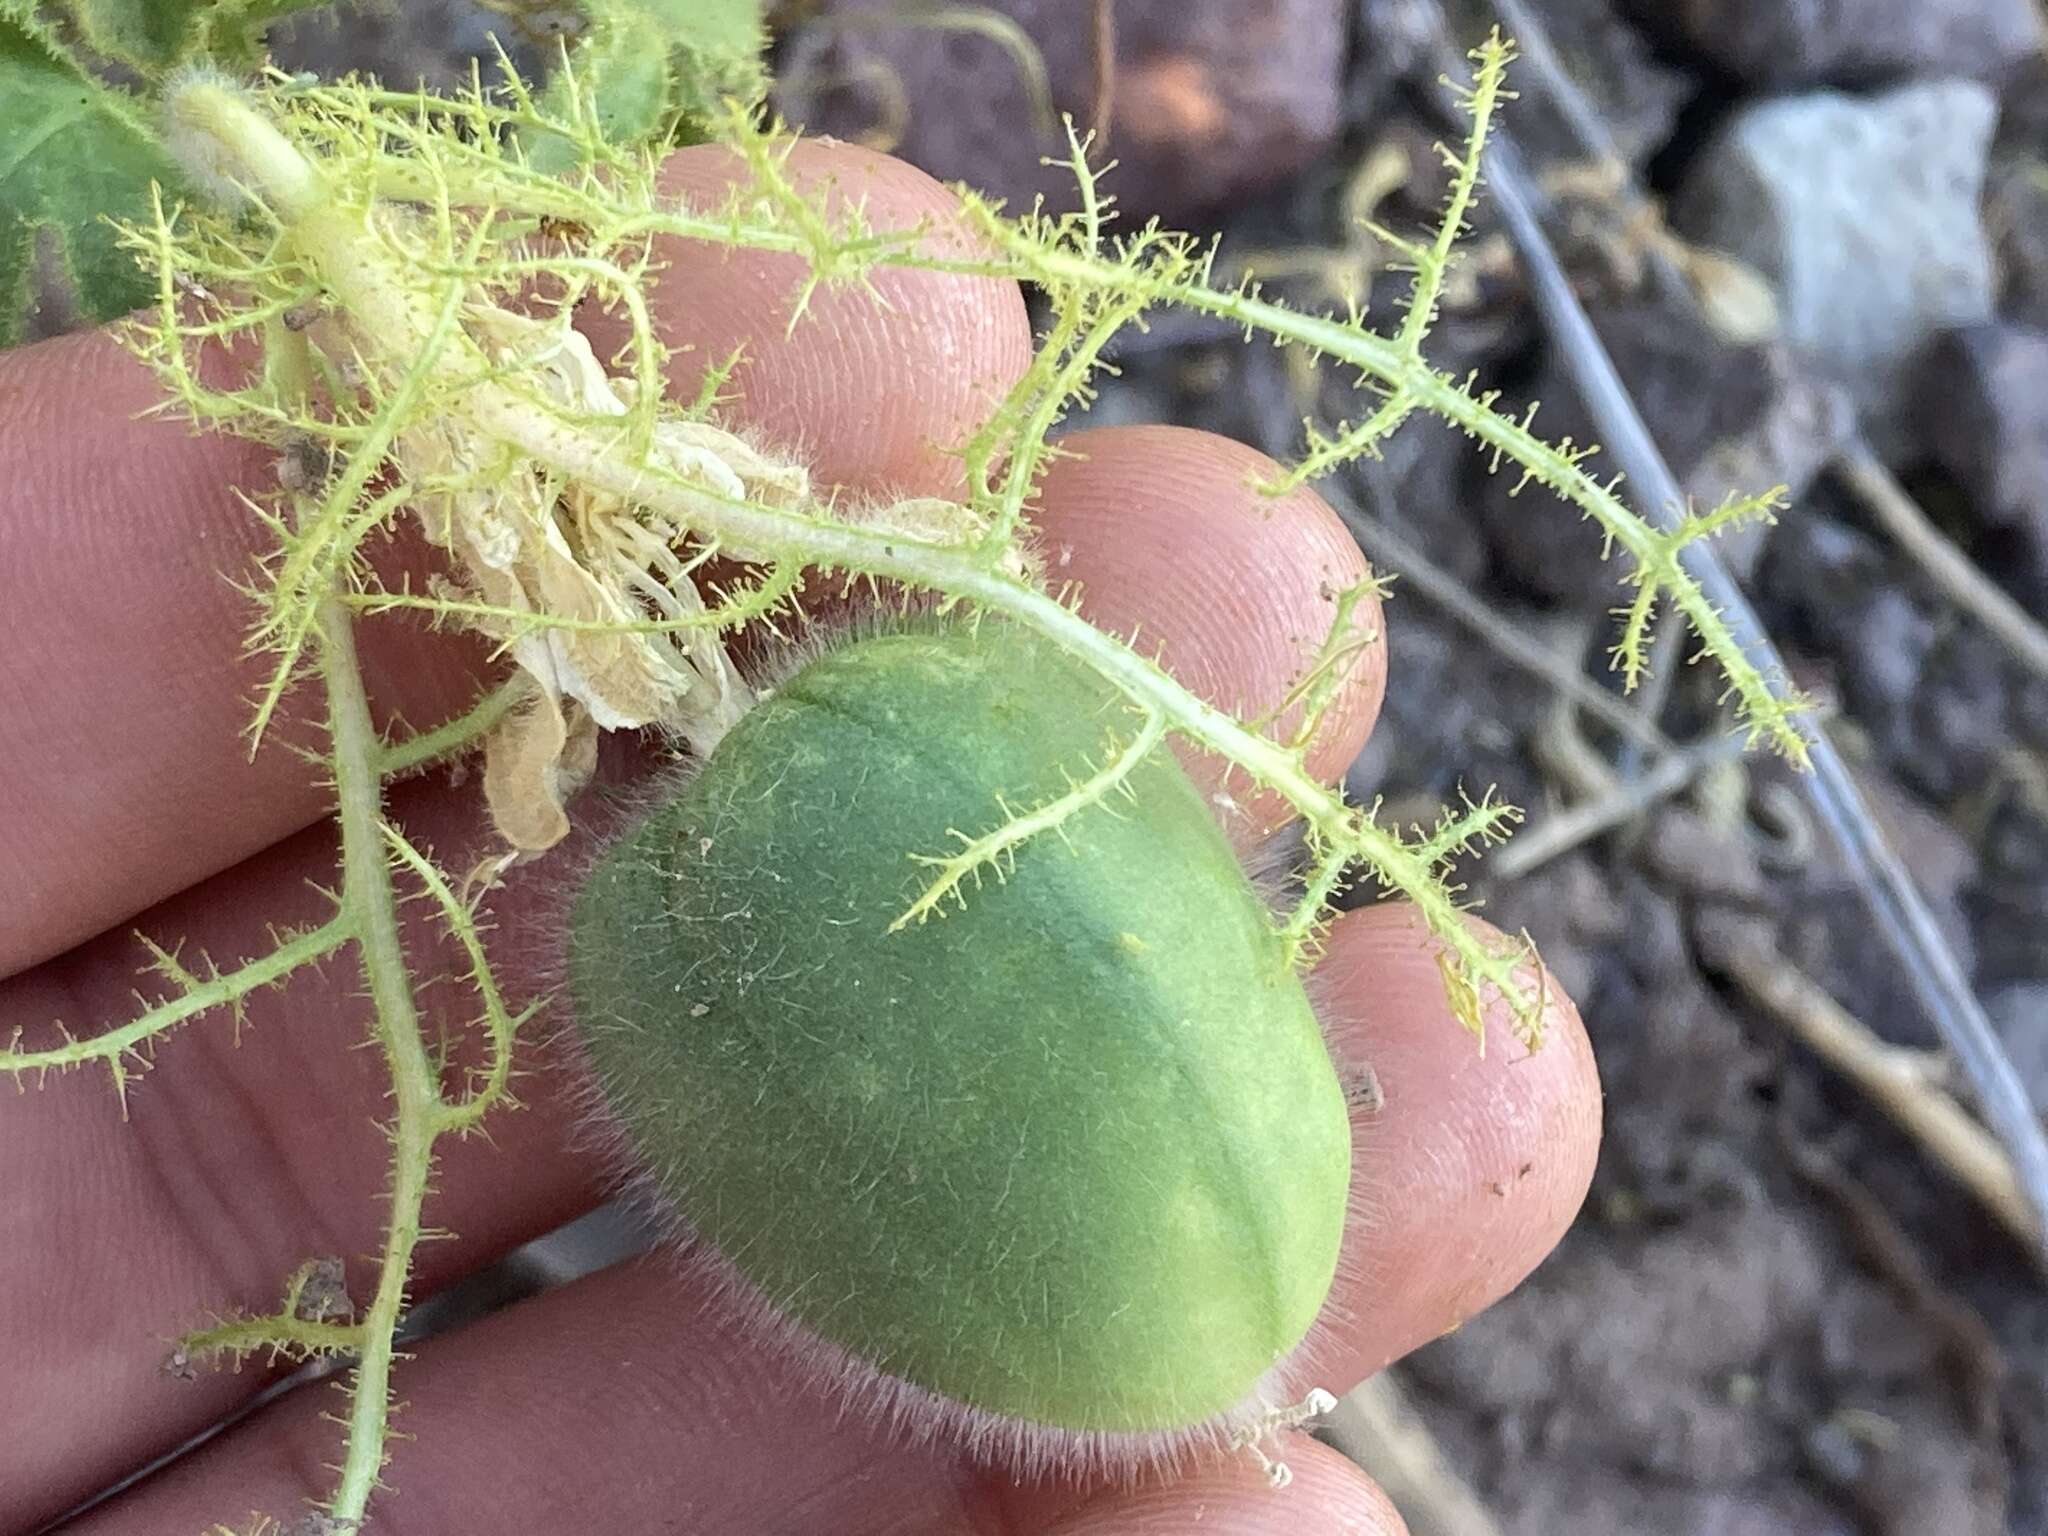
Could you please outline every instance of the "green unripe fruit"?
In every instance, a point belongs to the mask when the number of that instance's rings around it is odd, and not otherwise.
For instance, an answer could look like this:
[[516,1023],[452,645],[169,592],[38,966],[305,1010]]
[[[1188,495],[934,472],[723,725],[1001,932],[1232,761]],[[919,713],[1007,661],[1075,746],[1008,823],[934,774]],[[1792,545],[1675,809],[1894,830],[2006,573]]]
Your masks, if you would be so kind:
[[1097,676],[1046,643],[994,621],[867,637],[807,665],[731,730],[694,778],[598,862],[574,909],[569,975],[580,1028],[611,1114],[682,1219],[731,1263],[776,1313],[863,1364],[982,1417],[1100,1435],[1184,1430],[1242,1405],[1308,1330],[1332,1282],[1346,1206],[1351,1139],[1344,1099],[1301,982],[1285,964],[1267,912],[1190,781],[1164,747],[1149,756],[1120,795],[1021,845],[1003,883],[969,884],[963,908],[889,932],[933,875],[909,856],[957,848],[959,839],[1063,794],[1131,718]]

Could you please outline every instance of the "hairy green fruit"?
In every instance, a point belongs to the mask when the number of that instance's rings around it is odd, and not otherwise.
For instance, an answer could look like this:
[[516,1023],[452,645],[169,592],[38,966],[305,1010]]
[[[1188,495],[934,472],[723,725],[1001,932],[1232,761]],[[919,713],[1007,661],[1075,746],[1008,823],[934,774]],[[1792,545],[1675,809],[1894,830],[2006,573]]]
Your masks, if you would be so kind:
[[1310,1006],[1262,903],[1184,772],[1162,748],[1138,764],[1116,799],[1079,808],[999,864],[1003,878],[928,921],[890,927],[927,885],[931,870],[912,858],[1058,799],[1099,764],[1131,717],[1097,675],[1013,626],[990,621],[867,637],[807,665],[731,730],[693,780],[601,858],[574,908],[569,972],[579,1023],[611,1114],[683,1221],[728,1261],[774,1312],[851,1363],[923,1390],[974,1418],[1106,1436],[1183,1431],[1244,1405],[1307,1332],[1329,1291],[1344,1221],[1351,1153],[1346,1105]]

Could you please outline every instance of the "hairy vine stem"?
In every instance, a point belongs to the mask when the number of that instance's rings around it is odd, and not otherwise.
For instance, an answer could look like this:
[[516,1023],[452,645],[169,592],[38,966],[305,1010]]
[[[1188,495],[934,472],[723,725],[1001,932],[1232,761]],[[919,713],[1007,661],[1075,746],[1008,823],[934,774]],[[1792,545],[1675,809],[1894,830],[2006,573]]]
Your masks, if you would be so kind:
[[[616,221],[618,238],[665,236],[799,256],[812,265],[811,285],[881,266],[1047,284],[1074,292],[1140,296],[1142,301],[1102,315],[1101,341],[1151,303],[1173,304],[1221,319],[1357,370],[1385,393],[1367,422],[1322,443],[1269,489],[1282,490],[1368,452],[1420,410],[1463,430],[1496,460],[1587,513],[1608,542],[1629,554],[1641,599],[1615,650],[1632,677],[1642,672],[1656,598],[1666,596],[1684,614],[1701,647],[1720,663],[1749,734],[1803,765],[1809,744],[1797,721],[1806,701],[1779,690],[1748,660],[1717,606],[1701,591],[1679,561],[1682,549],[1720,527],[1774,514],[1782,497],[1776,488],[1660,529],[1634,514],[1617,495],[1618,478],[1602,479],[1587,471],[1591,448],[1547,442],[1484,395],[1432,366],[1420,350],[1466,207],[1476,189],[1505,50],[1483,54],[1479,82],[1467,96],[1474,136],[1453,182],[1453,202],[1438,238],[1428,246],[1396,241],[1415,266],[1417,284],[1400,330],[1389,338],[1342,319],[1298,311],[1261,296],[1254,287],[1216,288],[1199,281],[1207,264],[1166,245],[1167,269],[1143,291],[1135,284],[1132,252],[1119,259],[1101,254],[1092,233],[1070,244],[1047,242],[1039,229],[1015,224],[969,197],[965,212],[993,255],[942,255],[923,250],[918,230],[839,234],[819,229],[801,194],[782,180],[774,153],[749,122],[737,118],[728,126],[788,222],[737,208],[719,214],[656,206]],[[382,195],[404,199],[440,198],[471,209],[513,210],[536,218],[573,220],[591,215],[591,200],[577,188],[510,177],[488,163],[437,165],[431,175],[401,161],[378,169]],[[1012,527],[1022,494],[1015,464],[1002,501],[1002,527]],[[1017,435],[1051,424],[1052,413],[1041,409]],[[1074,164],[1086,188],[1093,184],[1078,143]],[[1079,370],[1070,363],[1062,371],[1069,385]],[[969,466],[987,460],[970,445]]]
[[[1320,905],[1345,866],[1361,860],[1415,902],[1456,957],[1462,984],[1453,993],[1461,1015],[1477,1030],[1480,987],[1492,987],[1531,1032],[1541,1027],[1541,1001],[1523,980],[1524,951],[1485,940],[1465,925],[1432,855],[1377,824],[1307,769],[1305,743],[1279,743],[1198,697],[1128,644],[1097,629],[1067,604],[1014,571],[985,534],[945,543],[834,519],[803,505],[777,506],[712,490],[657,457],[621,451],[621,421],[536,409],[532,395],[497,379],[474,342],[448,322],[463,285],[450,280],[437,300],[402,279],[373,219],[324,195],[319,171],[252,105],[232,92],[195,86],[193,113],[240,163],[330,292],[385,358],[406,361],[398,392],[431,397],[472,436],[620,503],[648,508],[713,543],[729,545],[785,569],[813,565],[901,583],[1016,620],[1068,649],[1169,730],[1223,756],[1259,783],[1278,791],[1306,818],[1328,859],[1314,882],[1316,908],[1292,916],[1282,928],[1289,964],[1310,953]],[[1496,417],[1419,365],[1409,369],[1406,349],[1378,341],[1386,366],[1408,370],[1407,388],[1419,400],[1438,390],[1463,403],[1479,430]],[[1117,293],[1121,286],[1085,256],[1044,253],[1054,275]],[[1274,308],[1272,313],[1326,351],[1358,339],[1340,325]],[[1216,294],[1217,312],[1261,324],[1266,306],[1246,294]],[[443,219],[461,193],[437,171],[419,191]],[[1532,473],[1555,477],[1573,473],[1570,461],[1554,457],[1520,456]],[[997,523],[1015,516],[1022,494],[1007,488]],[[1416,302],[1433,304],[1437,279],[1420,275]],[[1056,382],[1070,389],[1073,368],[1062,366]],[[950,891],[960,880],[951,870],[939,877]]]
[[[350,550],[332,549],[328,590],[311,614],[318,673],[324,683],[341,850],[343,916],[355,942],[391,1087],[394,1114],[386,1130],[393,1148],[385,1230],[374,1292],[359,1326],[344,1456],[327,1514],[349,1527],[361,1521],[384,1465],[392,1401],[389,1381],[439,1135],[471,1124],[504,1090],[508,1060],[496,1050],[490,1076],[463,1104],[448,1105],[423,1034],[399,920],[391,846],[438,898],[447,895],[434,870],[387,825],[381,808],[385,775],[460,745],[511,707],[503,689],[409,750],[387,748],[374,727],[359,665],[352,610],[344,591]],[[231,163],[257,196],[325,253],[328,279],[361,311],[413,337],[419,350],[400,391],[421,389],[453,331],[455,287],[438,305],[378,282],[379,270],[363,229],[334,200],[319,171],[234,91],[200,84],[184,91],[183,110],[233,156]],[[355,477],[366,478],[384,456],[382,444],[350,466]],[[397,410],[384,418],[386,444],[406,418]],[[492,1015],[503,1015],[484,973],[478,973]]]
[[390,1076],[395,1115],[388,1129],[393,1151],[386,1231],[375,1292],[362,1323],[362,1347],[354,1372],[345,1458],[329,1509],[331,1519],[360,1521],[382,1469],[390,1408],[389,1377],[413,1254],[421,1236],[422,1210],[429,1184],[441,1097],[435,1069],[424,1042],[399,927],[396,895],[386,854],[378,763],[381,745],[371,720],[357,656],[351,614],[336,597],[321,608],[318,630],[319,666],[326,685],[339,823],[345,902],[357,931],[361,967],[373,1005],[377,1035]]
[[132,1020],[83,1039],[67,1039],[59,1045],[30,1050],[20,1048],[18,1040],[0,1056],[0,1066],[18,1079],[99,1063],[108,1067],[125,1112],[125,1087],[129,1073],[148,1068],[147,1050],[169,1031],[200,1014],[222,1008],[239,1011],[252,994],[282,982],[299,969],[332,954],[355,938],[354,916],[344,909],[320,926],[291,936],[276,935],[272,950],[231,971],[199,978],[178,961],[173,953],[151,943],[152,968],[173,984],[173,995]]

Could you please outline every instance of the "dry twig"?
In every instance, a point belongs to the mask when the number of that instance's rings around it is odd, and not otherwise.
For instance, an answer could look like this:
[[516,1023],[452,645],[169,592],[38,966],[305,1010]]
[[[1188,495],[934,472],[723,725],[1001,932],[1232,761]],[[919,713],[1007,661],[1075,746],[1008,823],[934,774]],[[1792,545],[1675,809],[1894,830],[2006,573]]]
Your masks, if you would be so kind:
[[1997,1439],[2001,1419],[2000,1388],[2007,1368],[1997,1340],[1978,1311],[1937,1281],[1912,1241],[1879,1198],[1818,1147],[1796,1137],[1788,1127],[1781,1127],[1781,1141],[1795,1172],[1837,1206],[1865,1263],[1896,1291],[1902,1301],[1940,1336],[1955,1378],[1960,1407],[1979,1437],[1989,1442]]
[[1738,921],[1720,922],[1705,914],[1695,927],[1705,960],[1735,983],[1745,996],[1864,1092],[1896,1124],[1979,1201],[2045,1267],[2041,1222],[2001,1144],[1938,1082],[1925,1054],[1887,1044],[1800,970],[1752,925]]
[[2048,677],[2048,631],[1942,534],[1884,464],[1860,443],[1839,458],[1833,467],[1844,483],[1865,504],[1886,532],[1944,594],[1985,626],[2020,662],[2041,677]]
[[1414,1536],[1503,1536],[1501,1526],[1449,1461],[1391,1373],[1382,1372],[1353,1389],[1325,1418],[1322,1437],[1369,1473],[1379,1483],[1400,1512]]
[[1089,131],[1092,150],[1099,158],[1107,152],[1113,119],[1116,73],[1116,33],[1114,7],[1115,0],[1093,0],[1091,45],[1093,74],[1093,96]]
[[1744,747],[1739,737],[1726,737],[1697,744],[1665,755],[1636,778],[1613,781],[1603,793],[1535,823],[1489,857],[1484,871],[1488,879],[1506,882],[1527,874],[1552,859],[1593,838],[1638,818],[1659,802],[1682,791],[1707,769],[1740,757]]

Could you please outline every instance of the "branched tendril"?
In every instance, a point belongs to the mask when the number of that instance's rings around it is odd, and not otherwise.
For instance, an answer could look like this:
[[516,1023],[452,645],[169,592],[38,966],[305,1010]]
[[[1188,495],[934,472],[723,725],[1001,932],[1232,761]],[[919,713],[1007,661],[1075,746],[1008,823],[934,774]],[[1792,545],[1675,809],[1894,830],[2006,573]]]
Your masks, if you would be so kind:
[[181,1336],[166,1367],[180,1374],[191,1364],[225,1361],[235,1365],[259,1356],[266,1365],[298,1364],[317,1357],[349,1355],[358,1352],[366,1342],[363,1327],[349,1318],[352,1311],[342,1287],[342,1264],[337,1258],[308,1260],[286,1280],[281,1304],[275,1312],[257,1316],[231,1314]]
[[148,1070],[156,1044],[174,1028],[206,1012],[225,1011],[239,1024],[249,998],[345,946],[353,936],[353,926],[344,913],[317,927],[300,931],[271,931],[271,948],[257,958],[226,972],[203,960],[196,971],[179,960],[176,954],[145,938],[141,941],[151,958],[148,969],[168,984],[168,995],[119,1026],[80,1040],[58,1027],[62,1038],[58,1044],[34,1048],[23,1046],[23,1031],[16,1029],[6,1051],[0,1051],[0,1069],[22,1080],[95,1064],[108,1068],[125,1116],[127,1083],[132,1075]]
[[935,878],[909,907],[891,923],[890,933],[943,912],[947,898],[965,903],[964,884],[970,880],[979,888],[985,871],[1002,881],[1013,866],[1019,847],[1045,832],[1065,839],[1065,823],[1085,810],[1104,805],[1113,795],[1130,793],[1129,777],[1166,735],[1164,716],[1148,711],[1127,743],[1112,744],[1103,763],[1078,780],[1069,771],[1066,792],[1037,806],[1019,810],[999,800],[998,807],[1006,819],[992,831],[974,836],[954,829],[950,835],[962,845],[956,853],[941,855],[912,854],[915,862],[937,871]]

